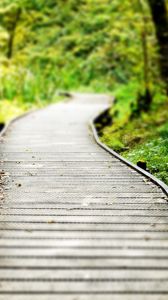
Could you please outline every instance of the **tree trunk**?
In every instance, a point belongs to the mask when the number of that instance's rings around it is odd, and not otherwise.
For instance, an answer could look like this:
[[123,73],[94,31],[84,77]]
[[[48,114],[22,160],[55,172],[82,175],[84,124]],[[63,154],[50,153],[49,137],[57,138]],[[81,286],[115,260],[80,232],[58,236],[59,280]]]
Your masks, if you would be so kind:
[[14,19],[13,26],[12,24],[12,29],[10,30],[10,34],[8,44],[7,58],[10,59],[12,58],[13,54],[13,46],[14,42],[15,32],[18,22],[20,18],[21,13],[21,9],[19,8],[16,13],[16,15]]
[[165,86],[168,94],[168,18],[166,4],[165,0],[148,0],[149,5],[151,10],[153,21],[155,26],[157,41],[158,41],[160,58],[160,68],[161,76],[164,82],[165,82]]

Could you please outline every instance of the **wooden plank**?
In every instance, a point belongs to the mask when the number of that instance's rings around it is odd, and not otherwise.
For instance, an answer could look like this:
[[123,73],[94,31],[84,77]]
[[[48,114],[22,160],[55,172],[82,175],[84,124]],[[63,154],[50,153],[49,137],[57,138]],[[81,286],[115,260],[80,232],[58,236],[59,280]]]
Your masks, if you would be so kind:
[[[140,295],[136,293],[131,295],[131,294],[126,295],[126,293],[124,296],[120,294],[117,295],[113,293],[112,295],[104,294],[100,294],[98,295],[94,294],[81,295],[79,292],[78,294],[70,295],[61,294],[57,295],[61,300],[71,300],[69,299],[78,300],[93,300],[93,296],[95,300],[105,300],[112,300],[110,299],[117,300],[121,300],[123,296],[125,300],[134,300],[136,296],[136,300],[167,300],[167,295],[163,295],[162,293],[154,294],[151,295],[147,294],[148,295],[143,294]],[[6,299],[15,300],[30,300],[30,294],[20,294],[20,296],[17,292],[17,294],[18,295],[9,293],[10,294],[1,295],[0,293],[0,300],[8,300]],[[41,300],[46,300],[46,295],[43,293],[39,294],[31,294],[31,300],[39,300],[39,295]],[[54,300],[56,299],[56,295],[47,293],[47,300]]]
[[37,257],[39,258],[30,257],[24,258],[17,256],[13,257],[8,257],[4,259],[0,259],[0,271],[5,268],[7,270],[23,269],[38,270],[69,270],[113,270],[115,273],[115,270],[150,270],[158,272],[161,270],[168,270],[168,260],[163,258],[164,259],[157,259],[150,257],[143,258],[137,257],[131,258],[133,257],[117,258],[95,258],[95,257],[91,259],[86,257],[82,259],[77,257],[73,258],[64,259],[62,258],[56,259],[52,257]]
[[168,253],[167,249],[162,248],[158,250],[154,248],[150,249],[143,248],[137,249],[130,249],[126,248],[118,249],[90,249],[88,248],[84,249],[80,249],[73,247],[75,248],[47,248],[49,249],[43,248],[35,248],[37,249],[31,248],[25,248],[27,249],[21,248],[0,248],[0,258],[11,257],[15,256],[22,257],[36,257],[42,257],[59,259],[60,258],[65,258],[65,259],[78,257],[82,259],[87,258],[93,259],[96,258],[102,258],[107,259],[114,258],[131,258],[129,257],[136,258],[136,257],[143,258],[147,258],[164,259],[168,259]]
[[143,294],[156,294],[154,293],[163,294],[168,294],[168,289],[167,285],[164,280],[160,281],[155,281],[151,282],[146,280],[142,282],[143,281],[120,281],[122,282],[116,281],[106,281],[101,283],[97,281],[87,281],[83,282],[73,281],[65,281],[55,282],[51,280],[47,281],[15,281],[11,281],[1,281],[1,293],[7,292],[7,294],[12,293],[20,293],[20,292],[29,294],[34,293],[46,293],[46,295],[51,293],[60,294],[73,294],[71,295],[78,294],[92,294],[92,296],[95,294],[104,294],[108,293],[112,295],[115,294],[130,294],[134,293]]
[[113,238],[117,236],[121,238],[127,238],[131,237],[144,238],[148,237],[160,238],[160,239],[168,237],[168,231],[167,224],[161,223],[150,223],[144,224],[144,222],[140,223],[136,222],[132,223],[122,223],[88,222],[62,222],[58,223],[58,222],[53,223],[54,219],[52,217],[47,219],[45,223],[39,222],[14,223],[4,222],[0,223],[0,235],[4,236],[5,232],[13,231],[12,235],[18,234],[18,231],[22,231],[26,235],[33,236],[37,234],[45,236],[46,234],[49,236],[51,231],[51,235],[55,234],[55,236],[64,238],[76,236],[78,238],[82,238],[86,237],[95,238],[99,237],[103,238]]
[[84,282],[91,281],[108,282],[108,281],[112,282],[137,281],[148,281],[152,282],[155,281],[159,282],[162,281],[164,282],[168,280],[168,270],[159,270],[155,272],[152,270],[134,270],[130,269],[124,270],[113,270],[107,269],[109,270],[98,269],[92,270],[94,269],[82,269],[78,270],[74,269],[65,270],[61,269],[62,270],[44,269],[46,270],[38,269],[9,269],[1,268],[0,279],[1,282],[6,281],[30,281],[28,280],[35,281],[53,281],[57,282],[64,281],[69,281]]
[[[42,209],[36,208],[38,209],[32,208],[19,208],[15,209],[10,207],[3,207],[1,214],[1,216],[7,216],[16,217],[22,216],[27,217],[32,216],[32,222],[34,217],[37,221],[36,217],[40,216],[43,217],[49,217],[47,216],[56,217],[67,216],[72,217],[70,216],[93,217],[109,217],[107,216],[114,217],[119,217],[117,216],[126,217],[130,216],[133,217],[141,217],[145,218],[154,217],[168,217],[168,212],[166,208],[165,209],[161,208],[161,209],[155,207],[154,209],[150,208],[146,209],[147,210],[140,208],[142,207],[137,207],[128,209],[127,207],[123,206],[120,204],[117,209],[109,208],[103,208],[99,209],[86,207],[79,207],[81,206],[75,207],[67,207],[67,205],[63,208],[53,208],[51,209],[47,207],[41,208]],[[12,218],[9,219],[12,220]],[[159,215],[162,214],[161,216]]]
[[108,248],[112,248],[116,249],[121,248],[128,248],[132,249],[136,248],[159,249],[168,249],[168,239],[160,241],[161,240],[143,239],[133,239],[131,240],[127,239],[123,240],[119,239],[106,239],[108,240],[100,239],[67,239],[44,239],[40,238],[32,239],[15,239],[11,238],[5,239],[1,238],[0,241],[0,248],[10,247],[10,248],[14,247],[15,248],[27,248],[25,247],[32,248],[44,248],[57,248],[61,247],[66,248],[92,248],[94,251],[94,248],[101,248],[99,249]]

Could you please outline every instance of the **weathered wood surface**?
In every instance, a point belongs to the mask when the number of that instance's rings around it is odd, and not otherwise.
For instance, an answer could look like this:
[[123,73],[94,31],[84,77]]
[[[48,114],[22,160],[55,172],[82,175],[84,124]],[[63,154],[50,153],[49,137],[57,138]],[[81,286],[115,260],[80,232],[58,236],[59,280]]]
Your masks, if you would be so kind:
[[108,300],[133,299],[164,300],[168,299],[168,208],[165,196],[161,189],[133,170],[100,148],[95,142],[88,126],[89,120],[106,107],[109,99],[104,96],[85,95],[76,97],[71,101],[53,105],[43,110],[35,112],[14,123],[7,133],[0,146],[1,160],[1,167],[7,174],[4,198],[1,202],[0,213],[0,299],[22,300],[29,299],[50,300],[54,299],[83,300]]

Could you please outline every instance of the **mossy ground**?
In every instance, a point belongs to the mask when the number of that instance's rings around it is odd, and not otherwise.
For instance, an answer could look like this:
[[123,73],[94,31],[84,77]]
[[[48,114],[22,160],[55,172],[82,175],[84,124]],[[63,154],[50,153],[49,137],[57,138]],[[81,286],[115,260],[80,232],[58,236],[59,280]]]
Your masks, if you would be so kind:
[[168,184],[168,103],[163,96],[156,94],[151,110],[148,113],[144,112],[139,116],[130,120],[129,118],[130,112],[129,106],[131,102],[130,87],[128,87],[128,90],[124,87],[125,92],[124,97],[126,98],[124,102],[122,97],[123,91],[119,93],[121,97],[111,110],[110,114],[114,115],[114,122],[111,126],[105,127],[101,133],[102,137],[101,136],[102,141],[110,147],[135,164],[139,161],[146,162],[148,171],[159,178],[167,184]]

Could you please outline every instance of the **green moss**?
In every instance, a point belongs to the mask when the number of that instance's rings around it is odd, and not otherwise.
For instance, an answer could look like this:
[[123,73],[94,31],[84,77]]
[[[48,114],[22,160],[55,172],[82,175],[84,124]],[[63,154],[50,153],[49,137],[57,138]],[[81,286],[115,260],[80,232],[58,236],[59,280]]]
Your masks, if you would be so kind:
[[[150,111],[147,113],[143,113],[139,116],[130,120],[123,115],[125,110],[123,107],[127,106],[128,117],[131,113],[131,109],[128,104],[129,100],[126,98],[129,97],[129,93],[125,94],[126,99],[122,97],[118,101],[114,106],[111,111],[113,112],[118,109],[120,113],[114,119],[114,125],[107,127],[105,127],[101,133],[102,135],[102,142],[106,143],[110,147],[114,150],[118,152],[126,158],[135,164],[139,161],[143,161],[147,163],[147,167],[150,172],[168,184],[168,114],[168,109],[167,111],[168,103],[166,97],[160,93],[160,98],[157,91],[156,93]],[[122,96],[122,90],[120,95]],[[123,101],[127,103],[123,104]],[[125,86],[125,91],[127,88]]]
[[147,167],[149,171],[157,177],[164,181],[167,185],[168,183],[168,123],[165,124],[165,125],[160,128],[160,136],[156,135],[156,137],[153,136],[144,142],[137,145],[132,149],[123,153],[123,156],[129,160],[136,164],[138,160],[142,160],[146,162],[147,162]]

